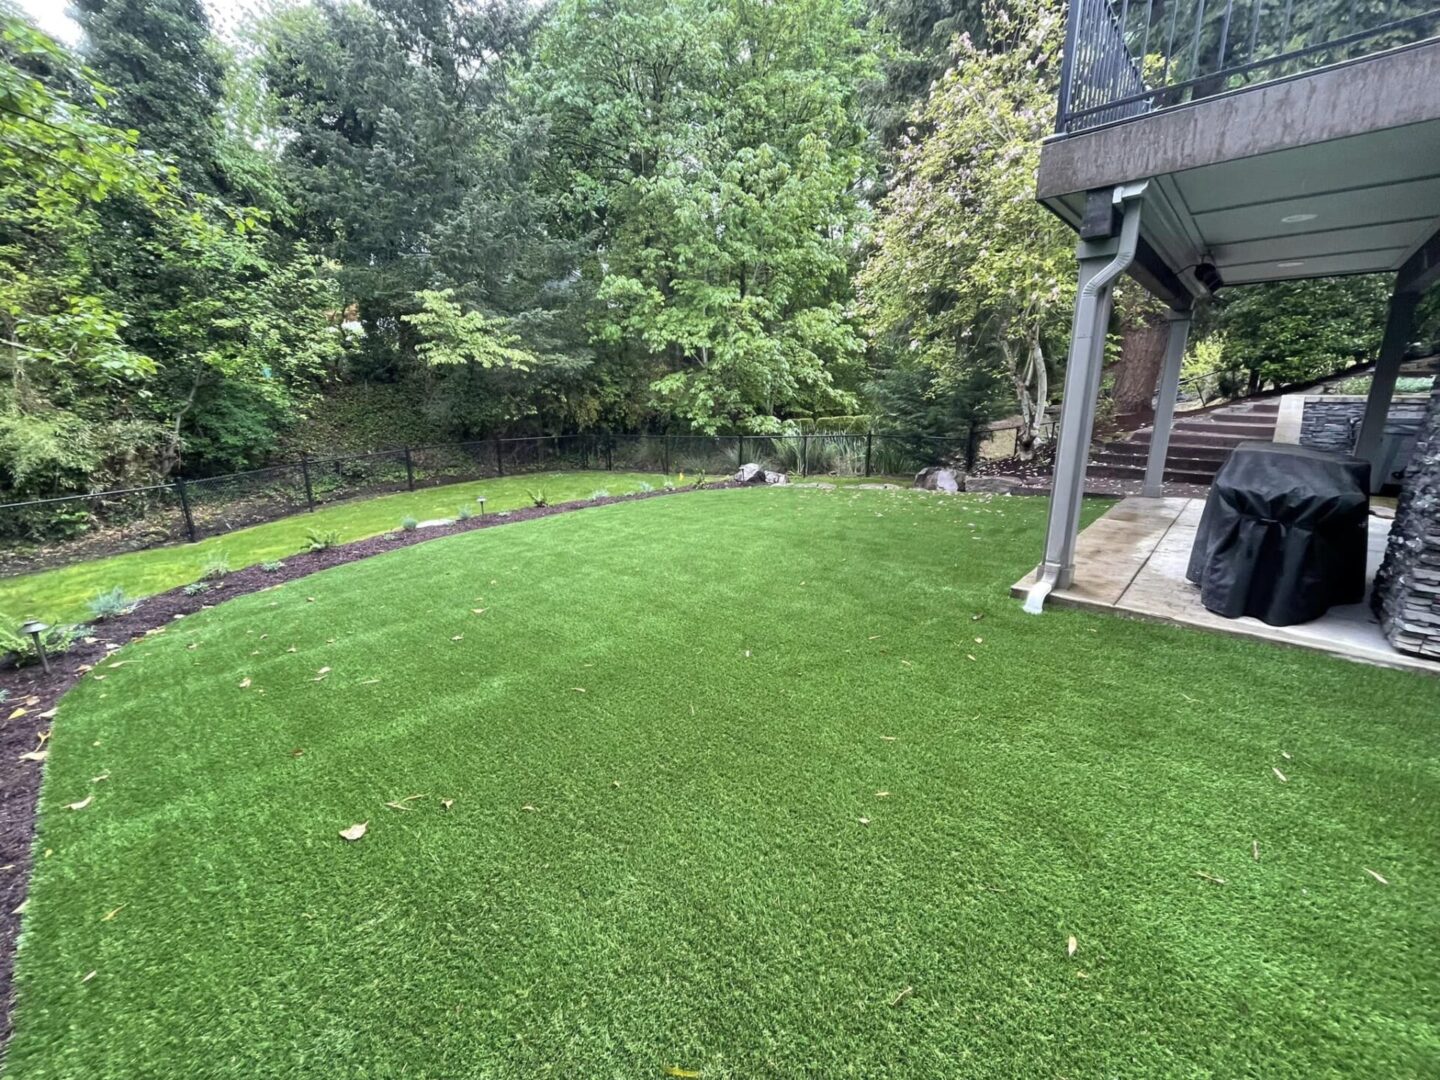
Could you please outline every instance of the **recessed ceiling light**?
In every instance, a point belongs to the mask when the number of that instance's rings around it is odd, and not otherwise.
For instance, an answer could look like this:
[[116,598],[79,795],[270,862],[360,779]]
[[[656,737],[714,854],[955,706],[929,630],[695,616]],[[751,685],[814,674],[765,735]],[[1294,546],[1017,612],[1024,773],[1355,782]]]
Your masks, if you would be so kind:
[[1281,222],[1287,224],[1291,224],[1307,222],[1315,219],[1318,215],[1311,213],[1298,213],[1282,217]]
[[1286,269],[1299,267],[1304,265],[1304,261],[1286,261],[1275,263],[1276,267]]

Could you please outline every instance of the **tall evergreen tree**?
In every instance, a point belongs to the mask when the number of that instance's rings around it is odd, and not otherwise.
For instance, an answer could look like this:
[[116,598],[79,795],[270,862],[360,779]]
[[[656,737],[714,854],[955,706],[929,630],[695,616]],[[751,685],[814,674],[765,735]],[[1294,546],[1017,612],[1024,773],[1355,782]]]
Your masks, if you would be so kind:
[[186,185],[204,191],[225,191],[225,183],[217,152],[218,120],[223,88],[223,67],[211,44],[210,24],[201,0],[76,0],[76,11],[85,36],[84,59],[111,91],[107,112],[112,124],[138,131],[140,146],[174,159]]

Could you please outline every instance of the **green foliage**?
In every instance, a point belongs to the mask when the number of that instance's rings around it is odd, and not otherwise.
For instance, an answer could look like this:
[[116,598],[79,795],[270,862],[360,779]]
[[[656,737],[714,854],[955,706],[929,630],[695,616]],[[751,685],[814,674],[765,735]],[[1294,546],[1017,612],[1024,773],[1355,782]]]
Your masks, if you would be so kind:
[[259,566],[262,571],[268,573],[275,573],[285,568],[286,564],[283,561],[275,560],[260,562]]
[[338,546],[341,542],[340,533],[333,529],[318,530],[313,528],[306,530],[305,535],[307,542],[306,550],[310,552],[319,552]]
[[1312,380],[1375,357],[1383,329],[1390,282],[1382,275],[1362,276],[1245,286],[1222,291],[1212,320],[1216,333],[1223,335],[1223,364],[1245,376],[1246,389],[1251,393],[1266,385],[1279,386]]
[[503,323],[476,310],[467,310],[453,299],[454,289],[424,290],[417,294],[421,311],[402,316],[402,321],[415,328],[419,339],[416,351],[424,362],[433,366],[475,364],[482,368],[507,367],[523,372],[529,370],[539,362],[535,355],[520,347],[518,336],[505,330]]
[[227,555],[223,550],[217,549],[208,554],[201,568],[198,580],[207,581],[221,580],[231,572],[231,565]]
[[474,511],[467,505],[463,504],[458,507],[457,511],[456,520],[462,522],[467,521],[475,516]]
[[539,489],[527,491],[532,506],[539,508],[544,507],[548,505],[548,500],[546,495],[543,490]]
[[[19,622],[0,614],[0,657],[8,657],[18,668],[40,663],[40,659],[34,638],[30,635],[20,633],[18,629]],[[85,631],[83,626],[58,625],[49,627],[39,635],[47,656],[54,657],[69,652]]]
[[610,493],[607,489],[601,488],[592,492],[590,496],[590,500],[598,500],[611,498]]
[[418,528],[418,521],[414,517],[406,516],[400,520],[400,527],[403,531],[412,532]]
[[109,590],[98,593],[88,601],[88,607],[91,618],[97,621],[128,614],[134,610],[139,602],[127,596],[122,587],[117,585]]
[[185,585],[182,589],[182,593],[189,598],[210,591],[212,585],[203,581],[197,581]]
[[1004,5],[988,0],[984,6],[988,50],[958,39],[952,69],[935,85],[919,116],[930,135],[917,143],[903,138],[898,153],[898,178],[882,207],[874,252],[858,280],[862,301],[886,367],[901,372],[878,380],[882,396],[906,418],[930,414],[930,424],[980,421],[996,406],[999,387],[1009,385],[1003,401],[1018,402],[1028,435],[1033,440],[1048,400],[1050,343],[1063,340],[1073,300],[1073,237],[1032,195],[1039,145],[1051,122],[1063,26],[1059,11],[1036,0]]

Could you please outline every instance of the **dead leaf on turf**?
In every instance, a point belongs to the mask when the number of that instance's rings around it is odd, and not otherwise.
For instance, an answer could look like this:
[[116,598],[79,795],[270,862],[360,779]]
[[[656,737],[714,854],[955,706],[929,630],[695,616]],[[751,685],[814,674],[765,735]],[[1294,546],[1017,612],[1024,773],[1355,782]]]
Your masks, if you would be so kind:
[[1076,953],[1078,949],[1078,943],[1077,939],[1074,935],[1070,935],[1067,942],[1067,957],[1073,957]]
[[1226,884],[1226,879],[1212,875],[1198,870],[1194,873],[1201,878],[1212,883],[1221,885]]
[[252,684],[252,679],[249,677],[245,677],[238,685],[240,689],[249,688]]
[[676,1066],[664,1066],[663,1071],[666,1076],[680,1078],[698,1078],[702,1076],[702,1072],[683,1069]]
[[38,715],[38,719],[53,719],[56,715],[58,711],[58,707],[52,707],[52,708],[43,712]]
[[426,797],[422,794],[415,794],[398,800],[387,802],[384,805],[393,809],[403,811],[409,811],[413,809],[407,803]]
[[1272,771],[1281,783],[1289,782],[1287,776],[1277,768],[1272,766]]
[[81,980],[82,984],[87,983],[96,976],[98,972],[95,970],[90,970]]
[[464,636],[463,633],[452,636],[450,640],[453,642],[458,642],[462,640]]
[[1362,867],[1365,871],[1369,875],[1382,885],[1388,886],[1390,884],[1387,879],[1377,872],[1367,867]]
[[37,750],[22,754],[18,760],[22,761],[37,762],[42,762],[46,760],[48,756],[48,751],[44,750]]
[[305,598],[307,603],[312,603],[316,602],[316,598],[312,596],[310,596]]
[[972,661],[972,662],[978,659],[972,654],[966,654],[968,660]]
[[72,810],[82,810],[88,806],[93,800],[93,793],[82,800],[66,804],[66,808]]
[[366,834],[368,827],[368,821],[355,824],[346,829],[340,831],[339,836],[346,841],[357,841]]
[[127,905],[123,904],[105,913],[101,918],[101,921],[110,921]]
[[884,798],[889,797],[891,793],[888,791],[883,790],[875,792],[875,797],[880,798]]
[[454,803],[454,799],[441,799],[440,802],[444,810],[449,811]]
[[1287,760],[1292,760],[1291,756],[1287,751],[1281,750],[1280,752],[1281,756]]
[[894,736],[883,735],[879,737],[883,741],[892,742],[896,741],[896,737]]
[[571,687],[572,691],[582,693],[587,693],[586,689],[582,687]]
[[472,613],[476,615],[481,615],[488,609],[484,608],[476,608],[472,609]]
[[28,710],[22,707],[14,709],[7,719],[13,720],[28,714]]
[[521,807],[522,811],[527,812],[534,812],[538,813],[538,808],[530,804],[526,804]]
[[863,816],[858,819],[859,823],[863,826],[868,826],[872,821],[867,817],[863,817]]
[[286,649],[286,652],[292,654],[297,652],[298,650],[296,646],[292,645]]
[[110,778],[110,773],[107,771],[91,778],[91,784],[106,781]]
[[889,1003],[892,1008],[897,1007],[913,994],[913,986],[907,986],[898,993]]
[[305,751],[301,748],[292,749],[291,754],[292,758],[297,758],[303,755]]
[[1260,854],[1258,840],[1252,840],[1252,859],[1257,862],[1260,860]]
[[971,616],[972,621],[980,621],[985,617],[984,613],[976,613]]

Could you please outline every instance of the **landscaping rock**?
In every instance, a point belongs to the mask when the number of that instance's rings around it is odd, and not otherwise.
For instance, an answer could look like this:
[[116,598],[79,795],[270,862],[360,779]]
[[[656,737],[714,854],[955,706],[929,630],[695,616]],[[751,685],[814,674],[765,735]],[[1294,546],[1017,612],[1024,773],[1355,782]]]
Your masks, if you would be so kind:
[[759,465],[754,463],[746,463],[731,477],[735,482],[746,484],[772,482],[767,479],[769,474]]
[[835,490],[837,485],[830,482],[805,482],[791,485],[800,488],[806,488],[824,490]]
[[965,491],[970,492],[1010,493],[1024,485],[1022,479],[1017,476],[1000,474],[988,476],[967,476],[965,480]]
[[765,483],[773,485],[785,485],[789,483],[787,475],[783,473],[769,471],[765,471],[763,475]]
[[913,487],[917,489],[955,493],[965,490],[966,475],[961,471],[946,467],[935,466],[924,469],[916,474]]

